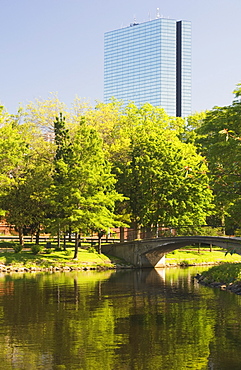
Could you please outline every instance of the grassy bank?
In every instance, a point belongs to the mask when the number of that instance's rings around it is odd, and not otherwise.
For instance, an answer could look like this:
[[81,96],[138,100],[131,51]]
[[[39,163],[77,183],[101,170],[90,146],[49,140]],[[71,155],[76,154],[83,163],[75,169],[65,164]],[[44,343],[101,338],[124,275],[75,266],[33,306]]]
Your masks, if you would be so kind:
[[33,253],[35,245],[27,242],[24,249],[17,253],[13,252],[16,245],[10,242],[0,242],[0,265],[5,266],[11,266],[15,268],[24,268],[28,269],[33,268],[41,269],[53,267],[64,267],[68,266],[72,269],[82,268],[94,268],[98,267],[113,268],[119,263],[122,263],[118,258],[106,256],[106,255],[95,252],[93,248],[85,249],[79,249],[78,256],[78,260],[73,260],[74,253],[74,249],[73,245],[67,245],[66,250],[57,250],[53,248],[45,248],[45,244],[40,245],[40,251],[36,254]]
[[2,251],[0,254],[0,264],[8,266],[11,265],[16,267],[20,267],[22,266],[27,268],[34,267],[45,267],[56,266],[58,267],[63,266],[82,267],[87,266],[92,267],[97,266],[107,266],[112,267],[115,262],[108,257],[102,254],[100,255],[96,253],[88,253],[88,251],[83,250],[79,250],[78,260],[73,260],[74,251],[70,250],[64,251],[52,251],[47,254],[43,252],[36,255],[32,254],[31,251],[25,250],[19,253],[15,253],[8,251]]
[[174,250],[174,251],[166,255],[166,265],[180,265],[185,266],[189,265],[210,264],[218,264],[228,262],[234,263],[235,262],[241,262],[241,256],[237,254],[232,254],[234,255],[229,254],[225,255],[226,252],[227,251],[217,247],[213,248],[212,253],[208,248],[204,248],[199,251],[192,248],[186,248],[178,250]]
[[196,276],[197,280],[202,284],[211,287],[220,288],[223,290],[228,290],[236,294],[241,295],[241,263],[226,263],[221,265],[212,267],[208,270],[201,273],[203,274]]
[[241,285],[241,263],[226,263],[221,265],[212,267],[208,270],[203,272],[202,275],[202,281],[208,284],[214,283],[214,282],[222,284],[233,284],[240,283]]
[[[0,242],[0,265],[5,266],[12,266],[15,268],[27,268],[25,269],[36,268],[41,269],[53,267],[70,267],[71,269],[96,268],[114,268],[117,266],[121,266],[126,267],[128,264],[115,257],[109,256],[95,252],[93,247],[87,246],[86,249],[79,249],[78,260],[73,259],[74,253],[74,249],[73,245],[67,245],[67,249],[58,251],[53,248],[49,249],[45,248],[47,244],[42,244],[40,252],[37,254],[33,254],[31,248],[35,246],[30,243],[26,244],[25,249],[15,254],[13,248],[17,245],[12,242]],[[225,250],[218,248],[213,248],[212,252],[207,249],[197,250],[193,249],[186,249],[176,250],[166,255],[166,266],[183,266],[209,264],[218,264],[228,262],[241,262],[241,256],[234,254],[225,256]]]

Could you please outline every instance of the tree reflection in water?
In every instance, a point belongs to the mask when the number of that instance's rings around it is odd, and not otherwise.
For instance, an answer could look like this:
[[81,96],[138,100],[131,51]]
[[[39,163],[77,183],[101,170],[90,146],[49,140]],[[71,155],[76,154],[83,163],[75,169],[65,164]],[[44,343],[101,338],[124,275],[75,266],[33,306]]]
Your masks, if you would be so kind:
[[105,369],[205,369],[241,369],[240,355],[241,335],[240,324],[241,304],[240,297],[230,293],[200,286],[193,278],[196,273],[202,271],[198,268],[181,268],[110,271],[100,272],[94,271],[47,274],[16,274],[0,276],[0,317],[1,321],[0,344],[0,359],[5,369]]

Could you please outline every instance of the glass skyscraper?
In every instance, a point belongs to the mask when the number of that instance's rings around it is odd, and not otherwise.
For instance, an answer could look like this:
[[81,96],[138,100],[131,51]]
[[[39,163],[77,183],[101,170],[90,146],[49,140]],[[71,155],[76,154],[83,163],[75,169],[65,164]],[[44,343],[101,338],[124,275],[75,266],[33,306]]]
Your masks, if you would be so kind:
[[180,116],[185,117],[191,113],[191,22],[187,21],[178,21],[170,19],[159,18],[139,24],[135,23],[127,27],[105,33],[104,88],[104,100],[106,104],[113,97],[127,104],[130,101],[139,106],[147,102],[155,106],[162,106],[168,114],[172,116]]

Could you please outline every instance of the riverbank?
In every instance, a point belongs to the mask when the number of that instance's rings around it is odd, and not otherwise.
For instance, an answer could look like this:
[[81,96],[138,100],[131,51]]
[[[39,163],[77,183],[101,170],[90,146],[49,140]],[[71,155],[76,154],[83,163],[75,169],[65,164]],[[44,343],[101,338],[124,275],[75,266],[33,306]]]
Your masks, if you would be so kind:
[[232,263],[241,263],[241,256],[237,254],[226,254],[226,250],[216,247],[212,248],[212,251],[208,248],[203,248],[199,250],[192,247],[188,248],[184,248],[179,250],[175,250],[172,252],[166,255],[166,266],[189,266],[208,265],[212,266],[213,265],[219,265],[227,262]]
[[45,249],[36,254],[33,254],[30,248],[26,248],[18,253],[14,253],[13,249],[9,249],[0,249],[0,272],[28,272],[45,271],[43,272],[52,271],[70,271],[75,270],[114,269],[123,266],[127,268],[127,264],[117,258],[104,255],[90,250],[80,249],[78,253],[78,259],[73,259],[74,253],[74,248],[69,248],[65,250],[58,250],[51,249],[49,250]]
[[227,290],[239,295],[241,295],[241,263],[227,263],[220,265],[211,267],[209,270],[205,271],[201,274],[197,274],[196,278],[199,283],[206,286],[214,288],[218,288],[222,290]]
[[[112,256],[108,256],[103,254],[98,254],[93,248],[85,249],[79,249],[78,256],[78,260],[73,260],[74,251],[74,247],[69,247],[65,250],[56,251],[55,249],[43,249],[37,254],[33,254],[29,246],[18,253],[14,253],[13,248],[6,248],[1,248],[1,242],[0,245],[0,272],[30,272],[43,271],[45,272],[81,270],[95,270],[112,269],[135,268],[124,261]],[[208,248],[204,248],[201,250],[196,250],[192,248],[184,248],[186,249],[176,250],[166,255],[166,267],[172,267],[179,266],[186,267],[184,266],[219,265],[228,262],[234,263],[238,261],[241,265],[241,256],[237,255],[225,255],[226,251],[219,248],[213,248],[211,252]]]

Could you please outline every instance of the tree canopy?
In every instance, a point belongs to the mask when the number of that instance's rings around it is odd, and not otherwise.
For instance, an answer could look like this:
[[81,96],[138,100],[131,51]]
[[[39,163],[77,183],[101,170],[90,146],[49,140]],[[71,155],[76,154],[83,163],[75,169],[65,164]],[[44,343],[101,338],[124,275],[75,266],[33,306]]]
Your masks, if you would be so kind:
[[231,106],[217,107],[207,113],[200,127],[196,130],[197,136],[196,142],[199,146],[200,150],[207,159],[209,170],[210,185],[215,196],[216,214],[216,222],[230,228],[237,228],[241,221],[238,210],[241,205],[241,171],[240,173],[241,164],[241,103],[234,102]]
[[212,197],[208,182],[207,167],[204,158],[196,152],[196,147],[192,143],[187,144],[181,140],[182,133],[184,129],[184,122],[179,119],[175,120],[167,116],[162,109],[153,107],[148,104],[139,109],[134,106],[128,106],[126,119],[129,123],[129,137],[128,156],[124,155],[125,161],[115,162],[115,169],[118,180],[117,186],[129,200],[129,206],[133,221],[140,226],[149,226],[168,225],[174,227],[180,225],[199,225],[205,223],[206,215],[210,212]]
[[[145,104],[139,107],[132,103],[125,106],[113,99],[109,104],[98,103],[94,108],[76,98],[70,110],[55,94],[48,99],[44,101],[36,100],[21,108],[16,116],[11,116],[2,107],[0,111],[0,157],[2,165],[0,172],[0,208],[5,211],[5,218],[21,230],[46,230],[63,235],[70,227],[73,232],[86,234],[93,230],[97,232],[107,232],[110,227],[127,224],[136,228],[194,226],[206,224],[206,218],[216,224],[239,224],[240,190],[240,103],[236,101],[228,107],[216,107],[210,111],[196,113],[186,119],[168,116],[162,108]],[[239,96],[240,88],[238,84],[234,95]]]

